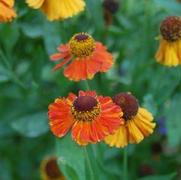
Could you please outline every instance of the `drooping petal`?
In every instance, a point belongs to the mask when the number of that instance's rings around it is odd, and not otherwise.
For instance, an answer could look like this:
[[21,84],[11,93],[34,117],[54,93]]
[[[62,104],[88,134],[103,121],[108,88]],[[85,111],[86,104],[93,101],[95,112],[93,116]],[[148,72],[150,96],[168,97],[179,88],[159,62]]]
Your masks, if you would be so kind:
[[66,57],[63,61],[56,65],[53,69],[56,70],[60,69],[62,67],[66,64],[71,60],[71,56],[67,56],[69,57]]
[[27,3],[29,7],[31,7],[35,9],[39,9],[43,4],[46,0],[26,0],[26,4]]
[[12,19],[16,17],[16,14],[13,8],[12,7],[14,3],[14,1],[8,1],[10,0],[6,1],[2,0],[0,2],[0,22],[8,22],[12,20]]
[[119,126],[121,127],[117,130],[116,131],[113,135],[110,135],[105,138],[105,143],[112,147],[122,148],[128,145],[128,132],[126,126]]
[[138,143],[144,139],[144,137],[142,133],[139,128],[138,128],[134,122],[135,121],[129,120],[127,123],[128,130],[129,142],[130,143]]
[[101,44],[103,43],[97,42],[96,45],[96,50],[94,56],[95,57],[95,61],[100,62],[101,65],[99,71],[101,72],[105,72],[107,71],[112,67],[113,63],[113,58],[111,54],[107,51],[106,47]]
[[7,6],[11,8],[14,6],[14,0],[1,0],[2,4],[3,3]]
[[71,17],[74,15],[78,14],[80,11],[84,10],[85,4],[83,0],[45,0],[45,1],[42,6],[42,9],[43,11],[47,16],[50,21],[61,19],[63,19]]
[[181,40],[178,40],[173,42],[169,42],[163,39],[161,39],[160,44],[155,57],[158,62],[162,64],[170,67],[172,66],[176,66],[180,64],[181,64],[181,46],[180,44]]
[[87,79],[86,78],[86,65],[84,61],[82,60],[75,59],[75,60],[66,67],[64,71],[64,75],[71,80],[78,81]]
[[55,100],[55,102],[49,105],[49,109],[48,113],[50,128],[52,132],[55,136],[60,137],[64,136],[72,126],[74,122],[73,117],[71,115],[70,109],[70,105],[68,104],[67,103],[65,99],[61,99],[59,98]]
[[138,143],[144,139],[144,137],[146,137],[153,133],[153,131],[156,125],[153,121],[153,117],[152,114],[145,109],[143,108],[139,108],[137,115],[131,120],[130,120],[127,122],[128,132],[130,136],[130,140],[129,138],[130,143]]

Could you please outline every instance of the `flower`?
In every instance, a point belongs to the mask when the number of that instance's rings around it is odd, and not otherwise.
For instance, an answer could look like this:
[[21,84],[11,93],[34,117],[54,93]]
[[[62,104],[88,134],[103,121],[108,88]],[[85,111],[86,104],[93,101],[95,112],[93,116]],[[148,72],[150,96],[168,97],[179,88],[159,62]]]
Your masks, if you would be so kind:
[[56,61],[60,59],[62,59],[62,61],[54,67],[54,71],[59,69],[66,64],[69,63],[65,69],[64,71],[64,75],[71,80],[78,81],[88,79],[92,79],[97,72],[105,72],[109,70],[113,63],[113,59],[112,56],[100,42],[96,42],[89,34],[85,33],[78,33],[73,36],[70,40],[68,44],[64,45],[60,45],[58,48],[58,53],[54,54],[50,57],[52,61]]
[[137,100],[134,96],[129,93],[120,93],[113,97],[113,102],[120,106],[123,112],[123,118],[125,122],[123,126],[120,126],[120,127],[114,134],[110,135],[105,138],[105,142],[112,147],[112,146],[119,147],[124,147],[128,145],[128,143],[137,143],[141,142],[144,138],[152,134],[154,128],[156,124],[153,122],[153,118],[152,114],[145,109],[140,107]]
[[48,112],[50,128],[54,135],[60,138],[63,137],[71,128],[71,134],[73,139],[80,145],[86,145],[89,143],[96,143],[104,139],[108,135],[114,133],[115,130],[118,129],[121,124],[123,124],[123,120],[121,119],[122,113],[121,108],[114,103],[110,97],[97,96],[95,91],[79,91],[78,97],[72,93],[69,94],[67,98],[57,98],[53,103],[49,105],[49,112]]
[[156,54],[156,59],[158,62],[167,66],[176,66],[180,64],[181,64],[181,17],[179,16],[170,16],[163,20],[160,27],[161,36],[160,43],[158,50]]
[[51,157],[46,157],[41,163],[40,167],[40,171],[42,180],[65,180],[65,178],[59,168],[57,162],[57,158],[53,156],[49,156]]
[[16,17],[16,14],[13,8],[14,4],[14,0],[0,0],[0,22],[7,22],[12,21],[12,19]]
[[47,16],[47,17],[50,21],[64,19],[71,17],[75,15],[84,10],[85,6],[85,2],[82,0],[26,0],[27,4],[31,7],[35,9],[37,9],[41,8],[41,9]]

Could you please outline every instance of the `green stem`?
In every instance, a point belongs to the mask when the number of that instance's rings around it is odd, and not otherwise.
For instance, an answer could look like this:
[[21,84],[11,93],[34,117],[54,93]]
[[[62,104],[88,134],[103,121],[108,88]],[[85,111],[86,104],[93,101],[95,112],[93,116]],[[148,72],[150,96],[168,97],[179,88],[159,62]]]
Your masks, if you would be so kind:
[[90,161],[89,157],[86,146],[82,149],[84,149],[85,160],[86,160],[90,174],[90,178],[91,180],[95,180],[94,176],[94,172],[91,165],[91,161]]
[[128,180],[128,161],[127,148],[124,148],[123,157],[123,180]]

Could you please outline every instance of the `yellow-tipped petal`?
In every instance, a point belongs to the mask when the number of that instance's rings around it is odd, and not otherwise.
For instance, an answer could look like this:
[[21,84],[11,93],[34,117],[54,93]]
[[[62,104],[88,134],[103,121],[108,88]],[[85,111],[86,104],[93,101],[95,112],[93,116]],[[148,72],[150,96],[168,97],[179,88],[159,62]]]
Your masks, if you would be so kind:
[[119,126],[121,127],[117,130],[116,131],[114,134],[110,135],[105,138],[105,143],[112,147],[122,148],[126,146],[127,146],[128,142],[127,128],[124,126]]
[[80,11],[84,10],[85,4],[86,3],[82,0],[45,0],[45,1],[42,6],[42,9],[43,11],[47,16],[50,21],[61,19],[63,19],[71,17],[74,15],[78,14]]
[[0,0],[9,7],[12,8],[14,5],[14,0]]
[[[153,131],[156,125],[153,121],[153,117],[152,114],[145,109],[143,108],[139,108],[137,115],[131,120],[129,120],[128,124],[129,134],[131,134],[130,140],[129,138],[130,143],[138,143],[144,139],[144,137],[146,137],[153,133]],[[141,131],[141,135],[140,133]]]
[[138,143],[144,139],[144,137],[142,133],[138,127],[136,125],[133,120],[129,120],[127,123],[128,130],[129,136],[130,140],[129,138],[129,143]]
[[43,5],[44,1],[47,1],[45,0],[26,0],[26,4],[27,3],[29,7],[31,7],[35,9],[38,9]]
[[12,19],[16,17],[16,14],[12,7],[10,7],[14,4],[14,0],[13,2],[11,1],[6,1],[6,4],[3,0],[2,3],[0,0],[0,22],[7,22],[12,21]]
[[181,40],[178,40],[174,42],[169,42],[163,39],[161,39],[159,47],[155,57],[157,61],[158,62],[164,65],[169,66],[176,66],[180,64],[181,64]]

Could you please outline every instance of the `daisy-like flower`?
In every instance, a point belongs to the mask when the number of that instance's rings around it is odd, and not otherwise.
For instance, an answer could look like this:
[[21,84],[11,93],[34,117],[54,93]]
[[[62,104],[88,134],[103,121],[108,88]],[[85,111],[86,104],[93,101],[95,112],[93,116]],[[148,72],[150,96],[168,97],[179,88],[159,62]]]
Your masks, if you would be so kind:
[[66,45],[60,45],[58,48],[58,53],[54,54],[50,57],[52,61],[56,61],[61,59],[62,61],[54,67],[54,71],[59,69],[63,66],[67,64],[67,65],[64,71],[64,75],[71,80],[78,81],[88,79],[92,79],[97,72],[104,72],[108,71],[111,67],[113,63],[113,59],[112,55],[108,52],[107,53],[106,47],[101,44],[103,43],[97,42],[88,34],[86,33],[79,33],[74,35]]
[[14,0],[0,0],[0,22],[7,22],[12,21],[12,19],[16,17],[16,14],[13,8],[14,4]]
[[72,17],[73,16],[84,10],[85,6],[85,4],[84,0],[26,0],[27,4],[31,7],[35,9],[41,9],[47,16],[47,18],[51,21],[56,20],[60,20]]
[[71,133],[73,140],[77,142],[80,145],[86,145],[89,143],[96,143],[104,139],[108,135],[114,133],[115,130],[118,129],[121,124],[123,124],[123,120],[121,119],[122,113],[121,108],[113,102],[110,97],[97,96],[95,91],[79,91],[78,97],[71,92],[67,98],[57,98],[54,103],[49,105],[49,112],[48,112],[50,128],[53,134],[59,138],[63,136],[71,129]]
[[146,137],[153,133],[153,129],[154,129],[156,124],[153,122],[153,118],[152,114],[145,109],[140,107],[139,106],[137,99],[129,93],[119,93],[119,94],[113,97],[113,102],[120,106],[123,112],[123,118],[125,122],[123,126],[120,126],[120,127],[114,134],[110,135],[105,138],[105,142],[112,147],[113,146],[120,148],[118,147],[124,147],[128,145],[128,143],[138,143],[140,142]]
[[171,16],[162,21],[160,28],[160,31],[161,35],[160,44],[158,50],[156,54],[156,60],[160,63],[167,66],[176,66],[180,64],[181,64],[181,17],[179,16]]
[[65,178],[59,168],[57,162],[57,158],[53,156],[49,156],[51,157],[46,157],[46,158],[42,160],[40,167],[40,172],[42,180],[65,180]]

